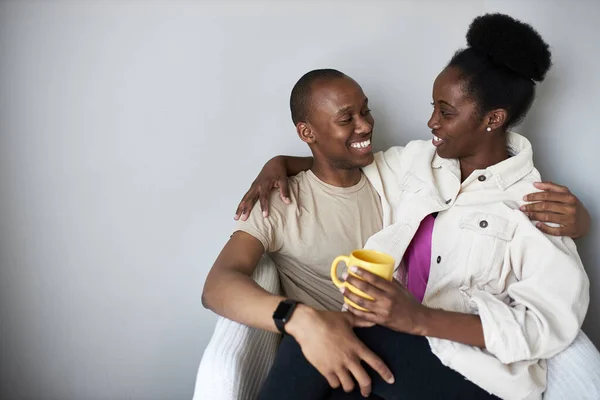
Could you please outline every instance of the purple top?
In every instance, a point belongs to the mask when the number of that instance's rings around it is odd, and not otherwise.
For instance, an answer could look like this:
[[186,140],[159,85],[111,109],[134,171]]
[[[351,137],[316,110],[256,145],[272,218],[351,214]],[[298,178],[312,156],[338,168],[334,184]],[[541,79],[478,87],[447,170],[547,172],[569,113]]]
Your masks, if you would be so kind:
[[407,273],[406,277],[407,281],[407,289],[422,303],[429,278],[431,262],[432,236],[435,218],[431,215],[427,215],[422,221],[419,227],[407,249],[404,255],[404,261]]

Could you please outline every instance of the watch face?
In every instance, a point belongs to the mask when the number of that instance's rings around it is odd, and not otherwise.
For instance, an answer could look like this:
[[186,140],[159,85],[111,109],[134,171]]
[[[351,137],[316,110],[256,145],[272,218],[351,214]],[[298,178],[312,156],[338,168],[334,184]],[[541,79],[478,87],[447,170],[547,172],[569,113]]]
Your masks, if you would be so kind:
[[275,311],[273,315],[273,319],[285,321],[288,317],[290,312],[295,304],[286,302],[281,302]]

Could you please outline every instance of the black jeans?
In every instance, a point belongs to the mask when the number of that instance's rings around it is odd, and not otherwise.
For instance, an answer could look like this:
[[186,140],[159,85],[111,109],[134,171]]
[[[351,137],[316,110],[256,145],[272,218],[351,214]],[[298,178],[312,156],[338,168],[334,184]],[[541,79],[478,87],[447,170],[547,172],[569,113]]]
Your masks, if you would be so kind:
[[[384,361],[394,374],[395,383],[390,385],[369,367],[363,364],[372,380],[372,399],[394,400],[399,399],[405,400],[498,399],[468,380],[457,372],[443,365],[431,351],[426,338],[396,332],[380,326],[355,329],[357,336]],[[341,388],[334,390],[330,388],[326,379],[305,359],[298,344],[293,337],[286,335],[281,342],[277,356],[259,396],[259,400],[335,400],[363,399],[357,385],[352,393],[344,393]]]

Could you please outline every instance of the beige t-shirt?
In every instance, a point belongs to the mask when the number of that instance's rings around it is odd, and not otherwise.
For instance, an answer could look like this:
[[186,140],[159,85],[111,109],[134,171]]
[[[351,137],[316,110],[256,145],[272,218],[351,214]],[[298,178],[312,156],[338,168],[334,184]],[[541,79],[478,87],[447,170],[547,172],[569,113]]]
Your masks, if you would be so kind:
[[[254,207],[248,219],[237,223],[235,231],[244,231],[258,239],[278,268],[282,286],[286,296],[318,309],[340,310],[343,300],[342,295],[332,282],[330,276],[331,262],[339,255],[347,255],[355,249],[362,248],[368,238],[382,229],[382,213],[380,197],[363,174],[359,183],[351,187],[338,187],[327,184],[316,177],[312,171],[305,171],[289,179],[290,198],[293,204],[287,205],[280,199],[278,190],[273,191],[270,198],[270,212],[268,218],[264,218],[258,202]],[[339,270],[344,268],[343,262]]]

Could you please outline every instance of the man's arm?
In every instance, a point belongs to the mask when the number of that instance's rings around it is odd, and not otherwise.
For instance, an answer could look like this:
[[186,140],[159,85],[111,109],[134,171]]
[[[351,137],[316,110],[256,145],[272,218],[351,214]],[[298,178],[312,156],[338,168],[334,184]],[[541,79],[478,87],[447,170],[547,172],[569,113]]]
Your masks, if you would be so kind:
[[251,276],[264,252],[262,242],[245,232],[239,231],[234,233],[220,253],[207,277],[202,296],[202,304],[216,313],[234,321],[261,329],[278,332],[272,318],[272,314],[283,297],[274,295],[261,288],[251,277]]
[[[584,236],[590,231],[591,219],[589,212],[577,197],[569,191],[568,187],[555,184],[551,182],[540,182],[533,185],[543,191],[525,196],[525,200],[532,203],[522,206],[521,210],[527,214],[529,218],[538,222],[536,226],[545,233],[555,236],[566,236],[574,238]],[[287,177],[294,175],[311,168],[313,161],[312,157],[276,156],[267,162],[238,205],[234,219],[246,220],[255,203],[260,200],[260,205],[264,218],[269,216],[269,194],[273,188],[279,188],[280,197],[286,204],[290,203]],[[559,224],[557,227],[548,226],[545,222]]]
[[[361,360],[369,365],[389,383],[393,383],[393,375],[383,361],[363,344],[353,333],[352,326],[361,326],[349,313],[318,311],[300,303],[286,327],[286,331],[296,339],[307,359],[327,380],[332,388],[341,386],[347,391],[352,390],[356,379],[364,396],[371,392],[371,380],[361,364]],[[269,293],[252,280],[251,276],[264,252],[264,248],[261,242],[246,232],[239,231],[234,233],[219,255],[207,277],[202,297],[202,304],[218,314],[235,321],[253,327],[278,332],[271,315],[283,298]]]

